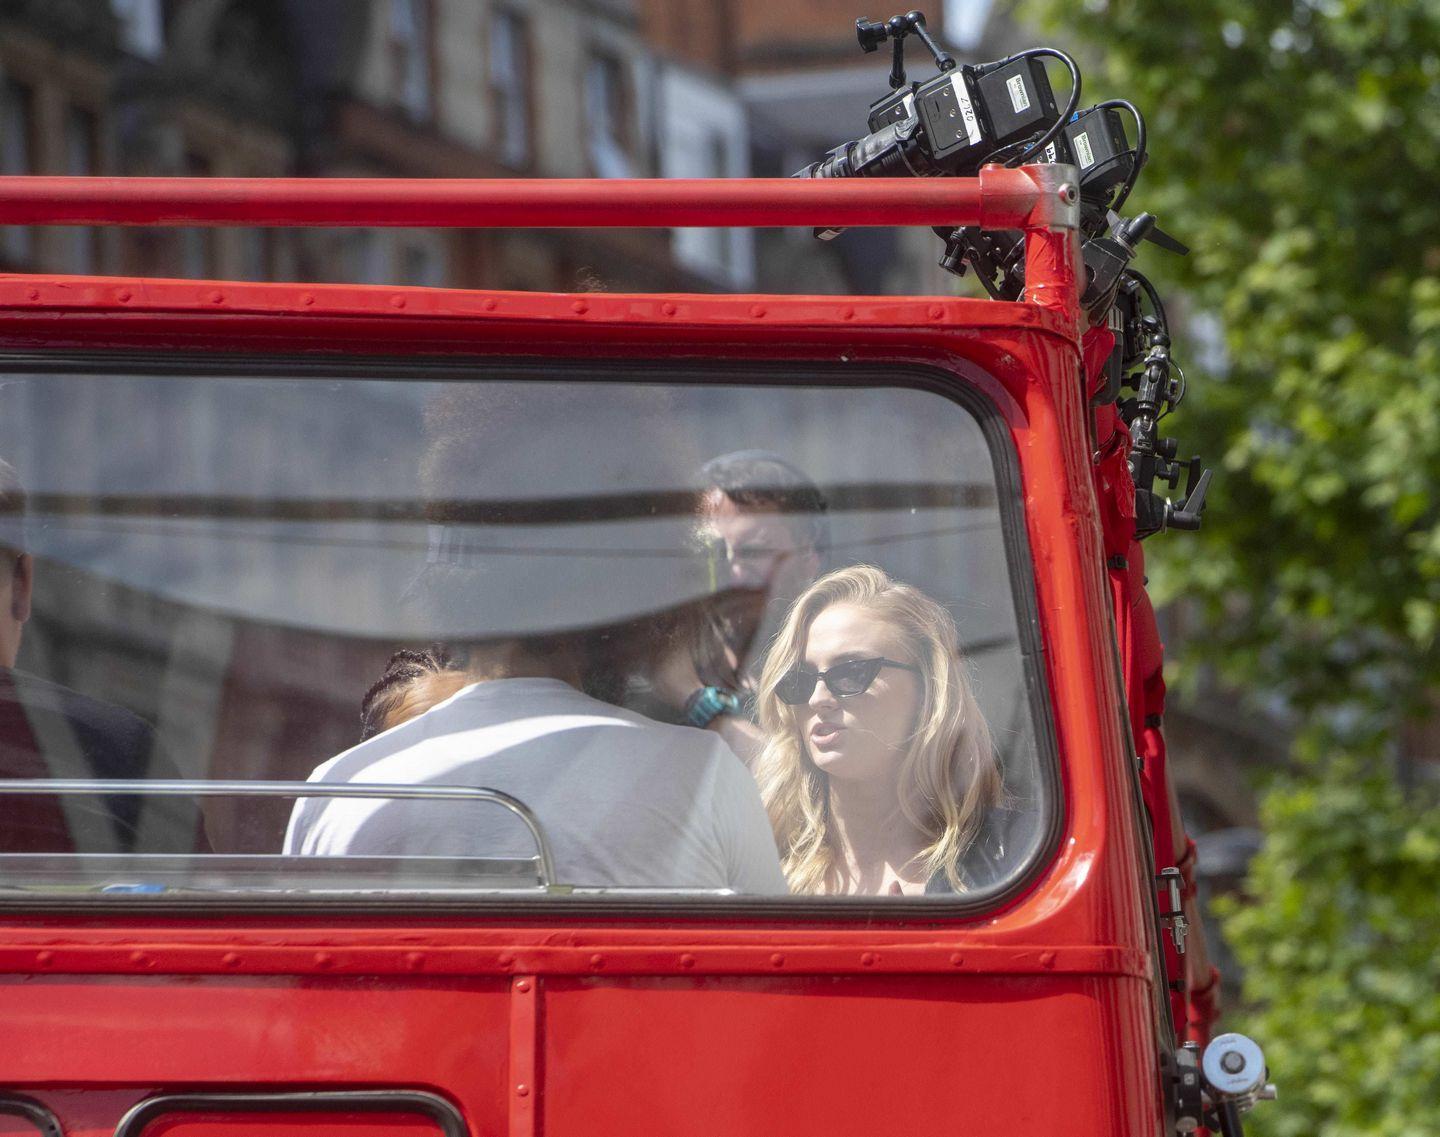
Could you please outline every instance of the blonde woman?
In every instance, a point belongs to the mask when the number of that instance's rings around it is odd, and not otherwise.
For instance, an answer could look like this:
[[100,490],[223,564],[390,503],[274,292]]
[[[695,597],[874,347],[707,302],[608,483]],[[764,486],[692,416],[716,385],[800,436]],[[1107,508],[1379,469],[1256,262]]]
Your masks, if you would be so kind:
[[992,822],[1004,792],[988,728],[970,690],[953,620],[943,606],[913,587],[892,580],[881,569],[863,565],[838,570],[819,579],[798,597],[775,641],[761,677],[758,709],[766,741],[755,770],[793,893],[899,894],[968,891],[993,883],[1002,873],[1005,853]]

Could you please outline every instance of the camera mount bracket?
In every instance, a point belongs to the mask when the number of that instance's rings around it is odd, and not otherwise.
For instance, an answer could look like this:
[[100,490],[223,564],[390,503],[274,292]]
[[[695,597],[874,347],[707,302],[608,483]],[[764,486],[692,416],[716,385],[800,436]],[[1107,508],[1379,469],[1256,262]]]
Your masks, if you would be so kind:
[[939,70],[945,72],[956,68],[956,60],[936,42],[927,30],[923,13],[913,10],[903,15],[895,15],[884,21],[873,21],[863,17],[856,20],[856,31],[859,44],[865,53],[873,53],[888,39],[893,43],[892,68],[888,83],[893,91],[906,85],[907,79],[904,64],[904,39],[911,34],[917,35],[930,52]]

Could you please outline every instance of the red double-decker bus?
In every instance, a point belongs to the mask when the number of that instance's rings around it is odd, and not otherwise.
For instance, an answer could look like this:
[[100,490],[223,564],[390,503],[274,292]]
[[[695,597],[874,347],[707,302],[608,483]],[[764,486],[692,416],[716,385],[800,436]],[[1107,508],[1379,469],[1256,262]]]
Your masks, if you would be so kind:
[[[489,182],[0,179],[0,222],[17,225],[492,226],[967,226],[1025,230],[1026,295],[1017,303],[936,297],[556,294],[54,276],[0,276],[0,456],[8,465],[0,543],[11,566],[4,764],[0,790],[1,1133],[196,1137],[274,1132],[500,1134],[1166,1134],[1237,1122],[1264,1082],[1260,1054],[1237,1036],[1206,1051],[1217,991],[1194,909],[1193,862],[1165,765],[1160,645],[1145,590],[1123,424],[1091,395],[1110,342],[1082,324],[1076,190],[1069,166],[1036,166],[917,181]],[[687,699],[699,640],[746,627],[732,671],[761,663],[796,591],[861,564],[914,586],[954,616],[966,679],[991,736],[1006,826],[980,873],[877,890],[750,887],[745,870],[683,871],[695,833],[727,839],[732,793],[663,801],[664,754],[632,777],[669,707],[679,750],[715,740],[717,722]],[[716,460],[776,462],[815,493],[754,511],[769,530],[726,535],[702,505]],[[505,785],[415,773],[440,748],[499,757],[527,731],[553,741],[544,778],[508,766]],[[591,752],[586,715],[537,710],[561,686],[630,715],[613,753]],[[396,725],[362,719],[361,709],[452,670],[464,676]],[[489,727],[450,728],[446,709],[487,690],[519,692]],[[686,840],[637,860],[627,836],[659,816]],[[619,818],[615,848],[574,855],[575,835]],[[727,750],[726,784],[750,777]]]

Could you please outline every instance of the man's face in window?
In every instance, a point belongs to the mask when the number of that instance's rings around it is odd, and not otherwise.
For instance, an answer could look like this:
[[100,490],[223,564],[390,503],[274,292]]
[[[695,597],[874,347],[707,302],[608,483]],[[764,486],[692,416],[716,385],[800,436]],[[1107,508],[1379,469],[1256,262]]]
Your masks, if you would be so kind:
[[722,586],[763,590],[770,600],[788,605],[812,582],[819,570],[819,558],[805,530],[804,521],[764,506],[741,506],[716,490],[706,497],[704,519],[706,528],[722,556]]

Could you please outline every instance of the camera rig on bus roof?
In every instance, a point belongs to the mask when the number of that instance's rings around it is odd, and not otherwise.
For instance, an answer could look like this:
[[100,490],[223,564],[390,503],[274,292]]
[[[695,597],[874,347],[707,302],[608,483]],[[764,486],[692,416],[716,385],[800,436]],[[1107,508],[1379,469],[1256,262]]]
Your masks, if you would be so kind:
[[[814,178],[975,176],[988,163],[1066,162],[1079,168],[1080,228],[1085,279],[1080,303],[1090,327],[1107,326],[1115,340],[1092,402],[1116,405],[1131,434],[1130,470],[1136,489],[1136,536],[1140,539],[1168,529],[1198,530],[1211,475],[1196,458],[1180,461],[1176,439],[1159,437],[1158,424],[1184,399],[1184,373],[1170,358],[1171,340],[1164,306],[1150,281],[1130,265],[1144,240],[1184,256],[1187,247],[1159,229],[1149,212],[1125,218],[1120,213],[1147,159],[1145,118],[1131,102],[1112,98],[1080,111],[1081,74],[1073,58],[1054,48],[1033,48],[980,65],[959,63],[932,38],[921,12],[913,11],[881,21],[856,20],[860,48],[870,54],[888,40],[892,45],[891,91],[870,105],[866,134],[837,148],[793,176]],[[960,227],[935,229],[945,246],[939,264],[959,277],[972,271],[992,299],[1017,300],[1024,291],[1024,239],[1020,232]],[[913,34],[933,57],[939,74],[919,82],[906,78],[903,44]],[[1061,61],[1070,73],[1070,92],[1060,110],[1042,61],[1046,56]],[[1155,489],[1158,482],[1174,492],[1183,474],[1187,481],[1179,504]],[[1122,110],[1136,123],[1135,145],[1129,145]],[[816,230],[820,239],[833,239],[842,229]]]

